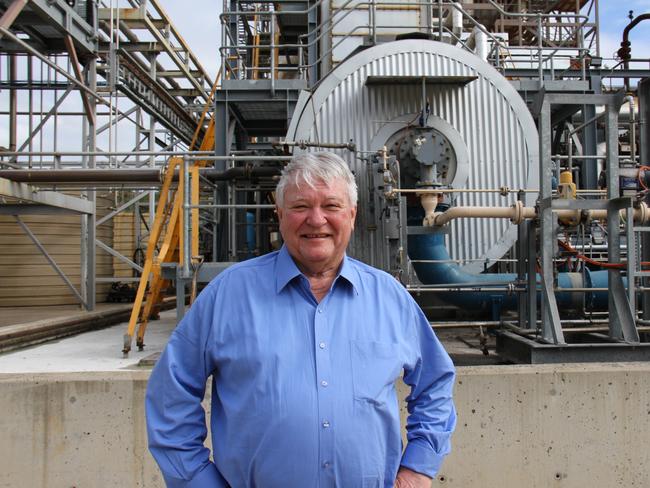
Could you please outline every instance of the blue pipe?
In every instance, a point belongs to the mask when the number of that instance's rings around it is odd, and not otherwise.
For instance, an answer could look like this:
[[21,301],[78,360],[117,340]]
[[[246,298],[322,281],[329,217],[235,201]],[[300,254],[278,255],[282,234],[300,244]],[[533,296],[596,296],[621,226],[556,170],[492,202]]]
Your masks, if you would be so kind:
[[[448,261],[429,263],[412,263],[417,275],[423,284],[430,285],[440,284],[463,285],[477,285],[491,283],[508,284],[516,282],[517,275],[513,273],[501,273],[471,274],[464,271],[456,264],[449,262],[451,259],[445,246],[443,233],[408,236],[408,255],[413,260]],[[445,301],[459,307],[471,310],[491,311],[492,318],[498,318],[502,310],[511,310],[516,308],[519,294],[496,290],[492,292],[446,292],[437,294]],[[607,292],[596,291],[584,294],[567,292],[555,293],[559,310],[575,310],[584,295],[584,308],[590,310],[598,310],[607,309]],[[584,283],[580,273],[558,273],[558,285],[562,288],[607,288],[608,278],[608,271],[590,271],[586,269]],[[541,282],[541,277],[537,275],[537,282]]]

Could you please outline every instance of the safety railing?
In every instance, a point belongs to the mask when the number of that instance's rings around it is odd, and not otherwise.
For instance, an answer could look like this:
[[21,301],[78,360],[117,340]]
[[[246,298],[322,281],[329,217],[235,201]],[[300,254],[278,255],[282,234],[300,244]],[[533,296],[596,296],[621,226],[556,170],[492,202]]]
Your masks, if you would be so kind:
[[[593,42],[585,42],[585,36],[597,36],[597,25],[582,13],[523,13],[507,11],[493,0],[486,0],[486,4],[499,16],[494,25],[505,25],[507,19],[515,20],[536,36],[536,45],[513,45],[491,29],[482,24],[458,3],[450,0],[416,0],[408,2],[384,0],[347,0],[330,12],[323,22],[310,28],[306,20],[302,34],[297,35],[297,42],[281,42],[280,24],[283,16],[314,16],[324,4],[324,0],[318,0],[303,10],[277,10],[265,3],[266,9],[228,11],[226,7],[220,17],[222,25],[222,45],[220,49],[224,79],[295,78],[306,79],[311,69],[328,60],[343,43],[354,37],[367,36],[369,43],[376,43],[380,33],[408,29],[419,30],[436,39],[458,44],[465,49],[472,50],[467,43],[470,33],[461,28],[460,35],[447,25],[454,10],[461,16],[463,26],[469,26],[481,32],[489,40],[488,61],[498,68],[513,67],[538,68],[541,80],[544,69],[559,73],[566,69],[578,67],[584,79]],[[427,15],[426,25],[382,25],[377,22],[377,11],[406,5],[421,8]],[[367,11],[367,22],[346,31],[335,31],[352,12]],[[279,65],[279,53],[296,58],[294,63]],[[259,64],[259,54],[262,49],[268,54],[269,62],[264,66]],[[265,23],[267,44],[262,44],[259,26]],[[317,47],[329,38],[331,44],[317,51]],[[318,55],[306,56],[308,50],[314,50]],[[246,36],[245,32],[256,34]]]

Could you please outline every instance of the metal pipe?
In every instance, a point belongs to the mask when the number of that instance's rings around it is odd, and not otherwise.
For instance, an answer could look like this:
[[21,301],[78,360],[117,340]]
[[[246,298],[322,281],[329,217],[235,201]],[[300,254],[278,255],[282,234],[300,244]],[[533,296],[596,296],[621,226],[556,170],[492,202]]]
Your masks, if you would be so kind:
[[517,224],[524,219],[536,218],[537,214],[535,207],[525,207],[519,202],[511,207],[480,207],[476,206],[458,207],[454,207],[434,215],[433,226],[442,226],[458,218],[507,218]]
[[290,161],[294,156],[253,156],[241,155],[217,156],[211,151],[130,151],[126,152],[122,151],[31,151],[24,152],[10,151],[3,151],[0,155],[0,157],[22,156],[45,157],[49,156],[59,158],[63,157],[100,156],[107,157],[130,156],[159,156],[163,157],[180,156],[186,156],[191,160],[220,161],[271,161],[275,162],[286,161]]
[[[33,184],[74,184],[103,183],[107,184],[132,183],[162,184],[164,173],[163,169],[136,168],[138,169],[76,169],[54,170],[0,170],[0,177],[14,181]],[[280,169],[272,167],[250,167],[243,167],[231,168],[225,171],[220,171],[213,168],[199,168],[199,175],[210,180],[224,181],[238,179],[246,179],[264,177],[274,177],[280,175]],[[178,169],[172,181],[178,181],[179,177]]]
[[[468,292],[473,288],[467,284],[502,282],[503,290],[493,288],[474,295],[470,293],[449,293],[443,294],[442,299],[451,304],[461,307],[470,307],[475,311],[491,312],[492,317],[496,319],[502,309],[515,310],[521,293],[525,288],[519,286],[518,274],[508,273],[496,273],[474,274],[463,271],[457,264],[447,263],[412,263],[420,282],[427,284],[447,286],[443,291],[454,292],[459,289],[447,285],[451,283],[468,288]],[[587,272],[585,277],[578,273],[561,273],[557,275],[559,289],[590,288],[585,293],[555,293],[560,309],[581,310],[585,308],[598,308],[606,306],[607,292],[597,291],[602,288],[607,289],[607,271]],[[443,261],[450,259],[444,243],[444,235],[438,234],[408,235],[408,251],[410,259]],[[541,282],[541,276],[537,275],[533,280],[534,285],[527,292],[539,295],[539,291],[535,290]],[[415,287],[414,291],[441,293],[442,289],[425,287]]]
[[444,288],[411,287],[407,288],[409,292],[418,294],[425,293],[442,293],[459,292],[482,293],[496,293],[494,292],[503,293],[510,293],[518,291],[524,291],[523,289],[519,290],[516,290],[509,286],[495,287],[497,286],[483,287],[478,286],[464,287],[460,285],[458,286],[452,286]]
[[[454,193],[498,193],[506,195],[506,194],[523,192],[526,193],[538,193],[539,189],[511,189],[505,186],[497,189],[496,188],[492,189],[468,188],[464,189],[444,189],[440,188],[434,189],[405,189],[395,188],[390,192],[396,194],[400,193],[407,194],[431,194]],[[386,196],[391,196],[390,194]]]
[[301,149],[305,149],[308,147],[326,148],[335,149],[347,149],[352,152],[356,151],[356,144],[352,142],[346,143],[315,142],[308,141],[304,140],[298,141],[281,141],[272,145],[279,147],[285,146],[292,147],[298,147]]
[[[629,63],[631,56],[631,43],[629,40],[630,31],[638,24],[642,21],[650,19],[650,13],[646,13],[640,15],[635,18],[624,28],[623,35],[623,39],[621,43],[621,46],[617,53],[620,59],[623,61],[625,70],[629,70]],[[626,91],[630,91],[629,81],[629,77],[624,77]]]
[[630,95],[625,98],[629,102],[630,118],[629,124],[630,144],[630,158],[633,163],[636,159],[636,129],[635,108],[634,97]]
[[198,205],[191,205],[190,208],[207,209],[274,209],[277,207],[272,204],[200,204]]
[[[518,202],[511,207],[481,207],[475,206],[457,207],[453,207],[443,212],[439,212],[434,215],[433,226],[442,226],[458,218],[507,218],[516,224],[521,223],[525,219],[531,219],[539,217],[536,207],[525,207]],[[586,212],[588,220],[596,219],[597,220],[607,218],[608,211],[605,209],[575,210],[563,209],[558,209],[553,211],[561,218],[568,218],[575,217],[577,212],[579,217],[582,212]],[[633,209],[634,222],[644,224],[650,221],[650,210],[645,202],[641,202],[638,207]],[[625,218],[626,209],[620,211],[621,218]]]

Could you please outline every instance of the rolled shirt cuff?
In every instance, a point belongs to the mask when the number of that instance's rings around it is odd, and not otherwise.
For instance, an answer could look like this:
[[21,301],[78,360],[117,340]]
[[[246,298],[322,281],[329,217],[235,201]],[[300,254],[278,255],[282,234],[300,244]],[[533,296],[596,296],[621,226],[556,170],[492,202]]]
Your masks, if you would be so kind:
[[229,488],[229,486],[220,474],[213,463],[209,463],[190,480],[184,480],[165,476],[165,480],[167,488]]
[[425,440],[416,438],[409,441],[403,454],[400,465],[425,475],[434,478],[439,470],[446,454],[439,454],[432,450],[431,446]]

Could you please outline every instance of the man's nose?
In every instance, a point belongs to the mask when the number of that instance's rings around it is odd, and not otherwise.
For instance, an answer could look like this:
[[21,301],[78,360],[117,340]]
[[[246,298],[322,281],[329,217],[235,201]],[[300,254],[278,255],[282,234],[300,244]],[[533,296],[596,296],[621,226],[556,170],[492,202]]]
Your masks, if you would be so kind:
[[309,210],[308,218],[307,223],[313,226],[317,226],[324,225],[326,221],[324,210],[319,207],[314,207]]

